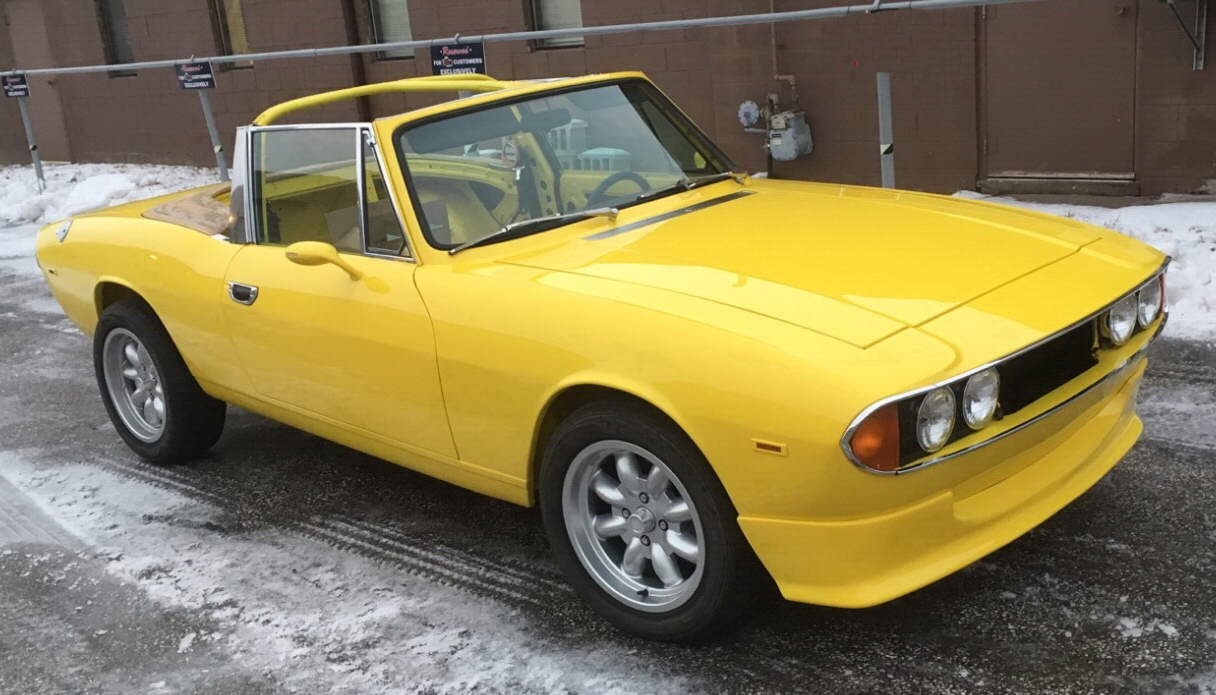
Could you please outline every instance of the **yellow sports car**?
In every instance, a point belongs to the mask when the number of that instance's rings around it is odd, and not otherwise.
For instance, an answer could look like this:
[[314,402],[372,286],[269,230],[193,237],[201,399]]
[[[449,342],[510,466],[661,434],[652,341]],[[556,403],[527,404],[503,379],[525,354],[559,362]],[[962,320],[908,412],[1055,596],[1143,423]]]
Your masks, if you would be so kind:
[[[557,560],[581,595],[609,621],[638,635],[673,640],[703,637],[732,622],[771,578],[789,600],[843,607],[867,607],[898,597],[959,569],[1027,532],[1098,481],[1134,443],[1143,428],[1134,408],[1148,345],[1164,326],[1164,256],[1142,243],[1078,222],[983,203],[909,192],[746,176],[639,72],[511,83],[480,76],[408,79],[317,95],[275,106],[238,132],[232,183],[81,215],[41,230],[36,255],[55,296],[71,318],[92,336],[101,398],[121,437],[142,457],[165,464],[198,455],[218,441],[229,402],[401,465],[520,505],[538,505]],[[280,116],[341,99],[402,91],[465,91],[463,98],[366,123],[275,125]]]

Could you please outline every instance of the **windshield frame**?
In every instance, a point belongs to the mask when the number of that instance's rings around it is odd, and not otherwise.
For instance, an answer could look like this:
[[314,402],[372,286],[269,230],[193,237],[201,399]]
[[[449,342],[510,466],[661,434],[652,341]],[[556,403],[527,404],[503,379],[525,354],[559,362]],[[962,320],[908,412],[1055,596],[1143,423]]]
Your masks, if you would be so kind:
[[[423,238],[432,249],[447,252],[460,245],[438,242],[432,233],[418,197],[413,174],[402,146],[404,134],[411,129],[450,118],[573,92],[584,91],[617,85],[638,84],[655,105],[709,162],[719,165],[723,168],[721,173],[737,171],[737,167],[731,158],[714,143],[695,122],[652,82],[642,77],[623,77],[583,83],[527,93],[445,111],[402,123],[393,130],[391,139],[403,180]],[[558,164],[547,143],[543,143],[541,147],[550,166],[557,168]],[[563,227],[580,220],[572,221],[535,232],[540,233]],[[659,198],[636,201],[647,204]],[[520,237],[508,235],[503,241]],[[630,207],[631,202],[616,207]]]

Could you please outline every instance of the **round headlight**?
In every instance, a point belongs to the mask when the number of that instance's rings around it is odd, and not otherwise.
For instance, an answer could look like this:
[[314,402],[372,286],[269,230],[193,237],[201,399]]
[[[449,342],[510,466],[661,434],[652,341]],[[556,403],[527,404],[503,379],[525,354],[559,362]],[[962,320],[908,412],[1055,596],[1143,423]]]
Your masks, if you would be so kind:
[[1137,319],[1137,301],[1134,293],[1121,299],[1113,305],[1106,315],[1107,335],[1115,345],[1123,345],[1131,335],[1135,327]]
[[928,393],[917,410],[916,435],[921,448],[927,452],[933,452],[942,448],[949,439],[954,426],[955,412],[955,397],[953,391],[946,387],[940,387]]
[[995,414],[998,400],[1000,380],[999,375],[995,368],[990,367],[974,374],[967,380],[962,397],[962,410],[965,422],[971,429],[978,430],[990,423]]
[[1162,294],[1160,277],[1155,277],[1137,291],[1137,304],[1138,308],[1137,315],[1140,327],[1147,327],[1158,316],[1161,306]]

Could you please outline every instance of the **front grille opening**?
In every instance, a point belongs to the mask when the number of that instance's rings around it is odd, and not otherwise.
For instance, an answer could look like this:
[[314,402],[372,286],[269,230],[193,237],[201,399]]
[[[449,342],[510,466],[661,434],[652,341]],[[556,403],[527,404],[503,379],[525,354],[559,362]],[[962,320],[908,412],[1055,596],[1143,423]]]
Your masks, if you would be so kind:
[[[1089,320],[1032,349],[997,364],[1001,380],[997,419],[1013,414],[1071,380],[1097,364],[1097,320]],[[901,466],[907,466],[929,455],[920,448],[915,429],[916,413],[924,398],[923,394],[898,403],[900,423],[909,423],[901,427],[900,436]],[[967,379],[960,379],[948,385],[954,393],[956,402],[955,427],[945,446],[976,432],[966,425],[961,412],[962,393]]]
[[1096,352],[1096,321],[1089,320],[1053,339],[1022,354],[1007,360],[998,367],[1001,377],[1000,400],[1001,414],[1008,415],[1016,412],[1089,369],[1098,363]]

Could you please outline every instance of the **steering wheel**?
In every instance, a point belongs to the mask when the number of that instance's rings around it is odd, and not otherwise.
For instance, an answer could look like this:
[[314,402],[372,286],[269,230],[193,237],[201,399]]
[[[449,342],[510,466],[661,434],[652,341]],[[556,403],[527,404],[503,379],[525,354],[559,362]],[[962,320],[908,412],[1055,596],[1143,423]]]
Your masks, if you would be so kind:
[[632,171],[622,171],[611,175],[603,180],[587,195],[588,205],[593,205],[602,201],[607,198],[606,192],[614,185],[622,181],[629,181],[636,184],[642,193],[651,190],[650,184],[640,175]]

